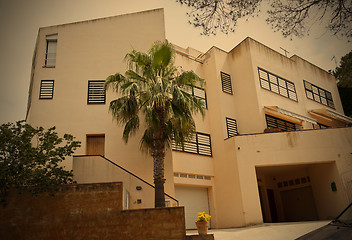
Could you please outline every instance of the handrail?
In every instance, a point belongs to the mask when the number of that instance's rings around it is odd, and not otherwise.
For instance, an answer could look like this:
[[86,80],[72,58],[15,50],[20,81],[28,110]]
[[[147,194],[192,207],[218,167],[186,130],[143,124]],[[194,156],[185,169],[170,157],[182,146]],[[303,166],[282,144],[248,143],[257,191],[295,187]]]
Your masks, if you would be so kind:
[[[199,57],[195,57],[189,54],[179,50],[175,50],[175,52],[186,57],[199,63],[203,64],[203,59],[202,61]],[[205,54],[200,55],[202,56]]]
[[[146,184],[150,186],[155,189],[155,186],[147,182],[141,178],[129,171],[112,161],[104,156],[97,154],[99,155],[75,155],[72,157],[88,157],[99,156],[101,157],[115,166],[118,167],[129,174],[140,180]],[[173,197],[166,193],[163,194],[177,202],[177,206],[179,206],[179,201]]]

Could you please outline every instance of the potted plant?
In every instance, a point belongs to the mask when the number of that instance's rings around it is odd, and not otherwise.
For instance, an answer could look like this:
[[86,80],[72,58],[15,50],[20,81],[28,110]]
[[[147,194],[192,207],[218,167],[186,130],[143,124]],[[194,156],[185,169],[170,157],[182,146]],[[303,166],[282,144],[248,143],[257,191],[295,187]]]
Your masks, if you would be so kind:
[[198,214],[198,218],[196,220],[196,224],[199,235],[207,235],[209,223],[208,222],[210,219],[212,217],[204,212],[199,212]]

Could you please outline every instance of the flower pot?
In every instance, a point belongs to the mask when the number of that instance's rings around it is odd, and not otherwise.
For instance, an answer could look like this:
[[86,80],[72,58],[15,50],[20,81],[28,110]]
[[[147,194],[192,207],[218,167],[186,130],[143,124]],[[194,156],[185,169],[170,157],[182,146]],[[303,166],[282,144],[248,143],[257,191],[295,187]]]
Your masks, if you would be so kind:
[[209,223],[207,222],[196,222],[196,224],[199,235],[207,235]]

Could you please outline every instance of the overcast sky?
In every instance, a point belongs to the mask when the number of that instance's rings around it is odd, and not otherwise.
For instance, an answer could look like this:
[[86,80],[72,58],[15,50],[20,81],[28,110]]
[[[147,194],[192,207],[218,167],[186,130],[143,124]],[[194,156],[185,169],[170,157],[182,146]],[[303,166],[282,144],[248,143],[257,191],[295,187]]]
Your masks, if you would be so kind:
[[0,85],[0,124],[20,120],[25,118],[30,76],[32,58],[36,39],[39,27],[43,27],[117,15],[164,7],[166,36],[169,41],[184,48],[191,47],[204,52],[214,45],[226,51],[230,50],[248,36],[283,54],[281,47],[289,51],[289,56],[295,54],[326,70],[335,69],[336,65],[333,56],[339,64],[340,58],[352,49],[352,43],[348,43],[345,39],[338,39],[326,32],[319,26],[315,26],[310,36],[299,39],[295,38],[292,40],[283,38],[280,33],[274,33],[265,22],[265,12],[262,12],[259,18],[240,21],[235,33],[225,35],[220,33],[216,36],[201,36],[200,31],[188,24],[186,14],[186,7],[182,7],[174,0],[0,0],[0,70],[1,74]]

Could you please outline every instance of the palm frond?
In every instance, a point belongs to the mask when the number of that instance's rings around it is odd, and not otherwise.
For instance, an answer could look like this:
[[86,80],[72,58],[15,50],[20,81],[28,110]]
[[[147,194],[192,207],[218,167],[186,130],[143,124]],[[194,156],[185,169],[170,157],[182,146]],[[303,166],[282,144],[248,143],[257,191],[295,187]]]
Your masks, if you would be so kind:
[[139,128],[139,119],[138,115],[137,115],[133,117],[128,121],[126,122],[123,133],[123,138],[125,141],[127,143],[130,136],[136,133],[136,132]]
[[113,90],[117,92],[119,88],[119,85],[127,80],[124,75],[117,73],[113,75],[110,75],[106,80],[104,86],[105,90],[108,90],[111,86]]
[[113,87],[116,92],[118,91],[122,96],[112,101],[109,108],[114,117],[119,123],[124,125],[123,139],[127,142],[130,135],[134,134],[140,126],[138,117],[141,109],[143,115],[146,128],[143,136],[141,140],[141,148],[151,153],[154,147],[153,142],[157,138],[162,138],[166,147],[169,147],[172,139],[178,144],[182,144],[193,136],[195,132],[195,124],[192,114],[201,113],[204,117],[205,109],[205,105],[204,100],[196,97],[189,93],[190,89],[195,86],[203,86],[206,82],[198,76],[192,71],[186,71],[179,73],[177,68],[173,65],[174,61],[175,51],[172,45],[166,41],[162,42],[156,42],[147,53],[144,53],[133,50],[124,57],[127,62],[128,68],[124,75],[118,74],[112,75],[107,78],[106,84],[106,88]]
[[136,116],[138,116],[139,111],[137,99],[132,96],[124,96],[122,97],[117,99],[110,102],[109,110],[119,123],[123,124],[126,123]]
[[179,86],[186,85],[196,86],[198,82],[202,88],[205,84],[205,80],[201,78],[196,74],[192,71],[185,71],[184,73],[183,71],[179,77],[178,75],[177,82]]
[[167,41],[162,41],[164,42],[157,41],[159,42],[155,42],[149,52],[150,56],[152,56],[152,62],[153,66],[157,69],[162,70],[166,68],[170,65],[173,65],[174,53],[174,49],[172,45]]

